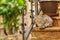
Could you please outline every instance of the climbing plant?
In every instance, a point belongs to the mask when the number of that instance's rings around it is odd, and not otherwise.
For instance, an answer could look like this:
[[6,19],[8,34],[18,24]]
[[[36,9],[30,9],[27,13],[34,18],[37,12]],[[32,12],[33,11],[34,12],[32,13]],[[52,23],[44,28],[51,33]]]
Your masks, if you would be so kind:
[[12,28],[14,27],[16,31],[18,29],[17,26],[19,19],[16,18],[20,15],[21,17],[22,11],[25,7],[26,6],[25,1],[26,0],[0,0],[0,14],[1,16],[2,14],[4,27],[7,31],[8,29],[8,34],[12,34]]

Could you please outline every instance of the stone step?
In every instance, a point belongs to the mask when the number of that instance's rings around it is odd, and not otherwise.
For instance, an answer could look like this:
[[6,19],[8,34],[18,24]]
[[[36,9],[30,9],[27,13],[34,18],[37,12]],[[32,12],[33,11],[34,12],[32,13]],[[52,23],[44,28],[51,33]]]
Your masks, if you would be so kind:
[[60,32],[32,32],[31,35],[32,35],[31,40],[60,40]]
[[33,29],[32,32],[60,32],[60,27],[52,27],[46,28],[42,30],[41,31],[39,27],[37,27]]

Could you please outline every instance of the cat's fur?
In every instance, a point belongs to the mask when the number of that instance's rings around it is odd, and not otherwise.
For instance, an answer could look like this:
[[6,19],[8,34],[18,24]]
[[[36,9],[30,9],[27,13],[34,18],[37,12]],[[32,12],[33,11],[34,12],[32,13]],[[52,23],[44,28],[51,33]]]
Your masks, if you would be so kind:
[[38,26],[42,29],[46,28],[47,27],[53,26],[53,22],[52,18],[45,14],[42,16],[39,15],[35,16],[35,21]]

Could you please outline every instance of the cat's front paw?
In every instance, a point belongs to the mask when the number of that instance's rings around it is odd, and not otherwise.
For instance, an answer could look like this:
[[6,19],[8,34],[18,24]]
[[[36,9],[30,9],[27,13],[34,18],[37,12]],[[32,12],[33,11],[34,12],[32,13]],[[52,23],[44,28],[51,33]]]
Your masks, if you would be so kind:
[[40,27],[40,31],[41,30],[45,29],[45,27]]

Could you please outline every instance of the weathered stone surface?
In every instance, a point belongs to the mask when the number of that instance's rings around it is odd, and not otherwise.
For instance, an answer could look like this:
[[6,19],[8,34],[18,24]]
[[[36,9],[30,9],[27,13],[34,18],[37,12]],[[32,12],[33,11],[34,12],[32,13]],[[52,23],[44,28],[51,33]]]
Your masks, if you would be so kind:
[[60,32],[33,32],[31,33],[32,37],[31,40],[60,40]]

